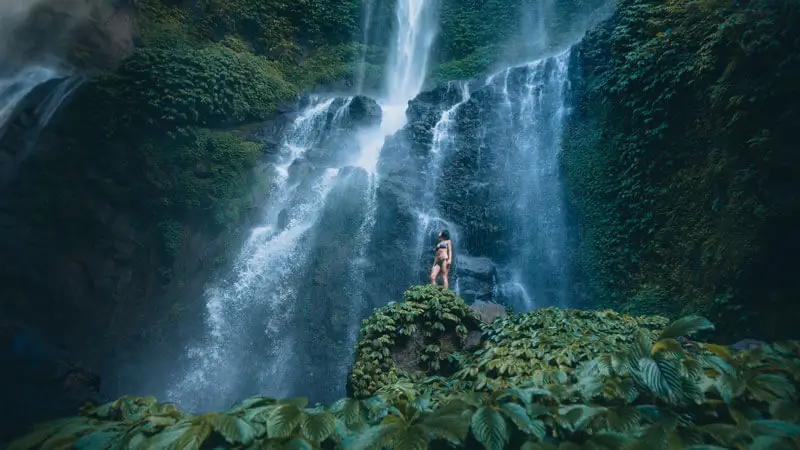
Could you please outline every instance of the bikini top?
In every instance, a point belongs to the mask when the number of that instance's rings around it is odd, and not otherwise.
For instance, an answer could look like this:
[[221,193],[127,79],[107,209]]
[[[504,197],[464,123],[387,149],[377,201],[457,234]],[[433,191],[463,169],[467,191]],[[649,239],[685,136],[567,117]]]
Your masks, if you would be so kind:
[[447,248],[446,242],[440,242],[436,247],[437,251],[440,248]]

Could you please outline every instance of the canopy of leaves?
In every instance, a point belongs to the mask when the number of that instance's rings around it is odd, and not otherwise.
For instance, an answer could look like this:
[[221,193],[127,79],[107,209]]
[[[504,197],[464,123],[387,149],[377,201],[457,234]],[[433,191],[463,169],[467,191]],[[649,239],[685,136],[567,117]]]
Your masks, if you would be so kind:
[[[124,397],[103,405],[86,407],[79,416],[42,424],[9,445],[10,450],[64,447],[121,449],[178,448],[215,448],[256,449],[265,448],[398,449],[456,448],[497,450],[502,448],[627,450],[665,448],[708,449],[731,448],[795,449],[800,432],[800,408],[797,403],[797,387],[800,380],[800,342],[761,346],[757,350],[733,352],[725,347],[688,340],[688,336],[713,327],[703,317],[689,316],[667,325],[662,318],[631,318],[610,312],[565,312],[552,309],[528,319],[498,320],[486,328],[487,348],[499,348],[495,344],[509,339],[524,346],[538,339],[546,349],[542,355],[519,355],[519,359],[533,365],[552,360],[549,353],[563,348],[546,342],[586,341],[588,336],[596,336],[599,343],[584,352],[595,356],[574,358],[574,368],[554,378],[523,375],[502,383],[435,377],[384,385],[366,399],[342,399],[331,405],[309,408],[305,398],[281,400],[259,397],[249,398],[225,411],[195,416],[182,413],[171,404],[161,404],[151,397],[138,398]],[[417,309],[423,293],[429,301],[446,301],[418,288],[407,292],[408,300]]]
[[800,217],[800,203],[797,198],[800,162],[794,141],[800,120],[794,105],[800,102],[800,89],[794,80],[800,79],[800,23],[798,2],[740,2],[724,0],[622,0],[613,18],[588,34],[572,54],[576,106],[565,135],[563,161],[569,192],[581,225],[581,243],[576,255],[588,279],[592,296],[619,310],[646,311],[659,305],[674,315],[698,310],[716,319],[728,338],[792,336],[797,318],[791,305],[795,298],[794,257],[800,247],[795,231]]

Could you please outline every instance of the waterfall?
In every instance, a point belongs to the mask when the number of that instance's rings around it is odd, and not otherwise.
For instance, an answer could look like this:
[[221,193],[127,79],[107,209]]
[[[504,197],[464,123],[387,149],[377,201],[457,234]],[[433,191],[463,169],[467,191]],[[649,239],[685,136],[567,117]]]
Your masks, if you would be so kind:
[[355,93],[362,93],[364,85],[366,73],[366,62],[367,48],[370,43],[370,31],[372,26],[373,14],[376,0],[366,0],[362,3],[363,13],[364,16],[362,22],[363,31],[362,40],[362,48],[356,65],[355,84]]
[[398,0],[396,4],[396,21],[397,29],[386,72],[386,92],[388,103],[393,105],[404,104],[416,96],[421,90],[427,74],[430,49],[437,34],[436,12],[432,4],[434,0]]
[[[0,184],[4,184],[12,180],[20,164],[30,155],[40,135],[58,109],[83,81],[83,77],[67,75],[61,71],[48,66],[34,65],[12,73],[0,79],[0,150],[8,153],[8,157],[0,164]],[[12,137],[9,131],[15,119],[21,115],[25,111],[27,116],[17,127]]]
[[[252,230],[237,259],[230,277],[208,291],[206,295],[206,323],[209,332],[202,341],[189,348],[188,355],[191,365],[186,375],[167,393],[170,399],[189,409],[210,409],[223,408],[240,397],[256,393],[279,396],[286,393],[288,380],[283,372],[292,350],[279,324],[291,321],[295,306],[297,281],[296,273],[307,261],[308,253],[295,250],[302,247],[304,239],[319,217],[322,207],[338,173],[337,169],[327,169],[313,176],[302,177],[299,170],[308,153],[320,145],[332,113],[335,119],[341,120],[343,104],[333,109],[334,98],[315,104],[306,110],[295,120],[282,143],[280,160],[273,166],[275,181],[263,225]],[[269,344],[259,346],[255,340]]]
[[514,224],[509,235],[512,242],[521,243],[509,266],[512,275],[511,286],[521,292],[516,302],[520,310],[530,310],[536,306],[553,305],[564,307],[568,305],[568,265],[566,255],[567,236],[564,193],[559,170],[560,141],[566,108],[565,101],[569,52],[564,52],[554,57],[541,59],[516,70],[513,75],[519,78],[514,100],[509,92],[507,75],[502,91],[505,98],[504,105],[511,105],[506,124],[512,136],[510,175],[514,174],[512,167],[518,167],[521,184],[512,197],[516,202],[511,219]]
[[[470,295],[487,300],[498,297],[521,312],[548,305],[567,306],[569,302],[569,272],[566,254],[567,232],[562,185],[559,170],[560,139],[564,115],[569,50],[525,64],[508,68],[487,78],[481,87],[444,113],[435,127],[431,153],[431,167],[442,174],[438,177],[433,172],[427,176],[438,178],[436,189],[426,191],[423,206],[435,198],[436,206],[425,211],[435,211],[443,223],[453,223],[459,231],[462,251],[465,255],[490,258],[498,274],[484,273],[473,274],[455,267],[461,287],[469,286]],[[464,206],[473,204],[481,205],[477,213]],[[488,281],[482,289],[473,275]],[[446,143],[451,148],[442,156],[442,143]],[[451,116],[456,109],[457,117],[454,122]],[[425,219],[420,229],[427,230]],[[456,266],[460,255],[455,255]]]
[[182,371],[166,396],[186,409],[194,411],[220,409],[248,395],[258,394],[280,397],[303,395],[319,401],[331,401],[344,395],[345,380],[364,310],[365,271],[373,264],[367,259],[377,212],[378,164],[385,140],[405,125],[407,102],[419,93],[426,75],[429,50],[435,36],[435,19],[429,0],[399,0],[396,9],[397,35],[386,70],[389,76],[382,98],[376,100],[381,123],[354,123],[353,112],[370,108],[364,97],[317,99],[293,121],[281,144],[281,159],[274,164],[275,180],[263,224],[250,233],[228,278],[218,280],[206,294],[206,330],[199,341],[188,348],[186,358],[188,368]]
[[[463,82],[458,84],[450,82],[447,86],[448,91],[455,88],[461,92],[461,100],[443,112],[433,128],[433,136],[428,165],[425,175],[425,187],[422,193],[422,202],[417,215],[418,227],[417,232],[416,259],[426,273],[432,261],[432,251],[435,243],[430,241],[430,237],[436,235],[443,229],[448,229],[453,245],[453,251],[455,256],[460,240],[458,228],[453,222],[446,220],[437,208],[436,197],[442,172],[442,163],[455,148],[453,127],[455,123],[455,116],[460,107],[470,100],[469,83]],[[457,287],[457,278],[451,274],[453,285]],[[420,274],[421,280],[426,279],[425,274]]]

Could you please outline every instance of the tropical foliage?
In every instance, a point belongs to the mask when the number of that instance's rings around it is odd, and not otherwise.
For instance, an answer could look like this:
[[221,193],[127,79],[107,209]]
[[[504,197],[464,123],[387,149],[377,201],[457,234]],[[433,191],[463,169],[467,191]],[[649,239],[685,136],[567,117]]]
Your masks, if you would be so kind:
[[[156,448],[265,448],[394,449],[459,448],[492,450],[505,448],[540,449],[723,449],[795,449],[800,438],[800,407],[797,403],[797,386],[800,381],[800,342],[787,342],[734,353],[726,347],[689,339],[714,327],[705,317],[687,316],[668,324],[662,317],[635,318],[610,312],[548,310],[496,321],[485,326],[485,342],[468,363],[479,369],[475,377],[468,370],[448,377],[382,379],[384,383],[365,398],[346,398],[329,405],[310,406],[305,398],[281,400],[253,396],[225,411],[200,415],[183,414],[172,404],[160,404],[153,397],[137,398],[125,397],[100,406],[87,406],[79,416],[42,424],[10,445],[11,450],[57,448],[137,449]],[[361,359],[367,350],[366,336],[385,335],[390,313],[399,321],[394,328],[401,336],[415,331],[408,328],[421,323],[418,333],[434,333],[457,320],[436,314],[446,309],[458,312],[463,303],[432,288],[416,287],[406,293],[407,308],[396,305],[378,311],[362,332]],[[517,358],[510,363],[503,360],[504,348]],[[423,299],[440,306],[422,307]],[[541,367],[549,364],[547,376]],[[386,348],[382,342],[372,348]],[[499,357],[486,357],[492,351]]]
[[[476,313],[451,291],[438,286],[414,286],[405,292],[402,303],[392,302],[376,311],[369,319],[364,320],[356,350],[356,359],[350,380],[356,396],[361,397],[371,395],[379,388],[396,382],[401,379],[416,379],[427,374],[438,373],[458,349],[465,345],[469,332],[479,330],[480,319]],[[395,358],[400,350],[409,355],[409,360],[399,368]]]
[[696,311],[714,318],[726,336],[746,334],[767,339],[792,336],[797,318],[795,307],[794,255],[799,248],[795,230],[800,211],[797,195],[798,165],[795,138],[800,119],[793,107],[800,99],[796,81],[800,76],[799,23],[795,19],[800,13],[798,2],[742,2],[723,0],[622,0],[611,20],[588,33],[572,54],[576,107],[566,131],[563,162],[572,203],[576,205],[582,239],[576,255],[590,284],[591,296],[616,309],[645,312],[655,309],[675,315]]

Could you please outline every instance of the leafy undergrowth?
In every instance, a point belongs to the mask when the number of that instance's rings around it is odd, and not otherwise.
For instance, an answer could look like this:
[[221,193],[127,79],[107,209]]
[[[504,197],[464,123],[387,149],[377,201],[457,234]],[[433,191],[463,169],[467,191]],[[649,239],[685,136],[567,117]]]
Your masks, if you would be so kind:
[[[356,350],[356,358],[350,379],[355,395],[361,397],[372,395],[378,388],[403,380],[415,380],[427,374],[438,373],[445,361],[452,359],[457,349],[465,346],[469,331],[479,331],[480,317],[451,291],[437,286],[413,286],[404,293],[403,302],[391,302],[387,306],[377,309],[369,319],[364,320]],[[416,359],[398,368],[397,357],[400,352],[409,353],[408,359]],[[418,347],[418,351],[414,351],[413,346]]]
[[[43,424],[12,444],[10,449],[49,448],[138,449],[167,448],[237,448],[416,449],[439,448],[606,449],[795,449],[800,441],[800,409],[797,404],[797,384],[800,379],[800,342],[787,342],[734,353],[726,347],[689,340],[687,336],[714,327],[698,315],[685,317],[665,326],[664,318],[633,318],[608,311],[592,312],[549,309],[495,321],[485,327],[482,347],[459,362],[464,369],[449,378],[437,376],[419,380],[402,379],[380,386],[370,398],[345,398],[329,406],[308,407],[306,399],[249,398],[226,411],[196,416],[183,414],[173,405],[159,403],[153,397],[137,398],[125,397],[98,407],[87,407],[79,416]],[[379,311],[421,308],[419,297],[404,308],[394,304]],[[452,308],[461,300],[447,302],[449,295],[429,298]],[[431,293],[418,288],[407,293],[408,298]],[[434,305],[426,311],[440,311]],[[365,328],[362,337],[373,332]],[[542,376],[544,366],[550,375]]]

